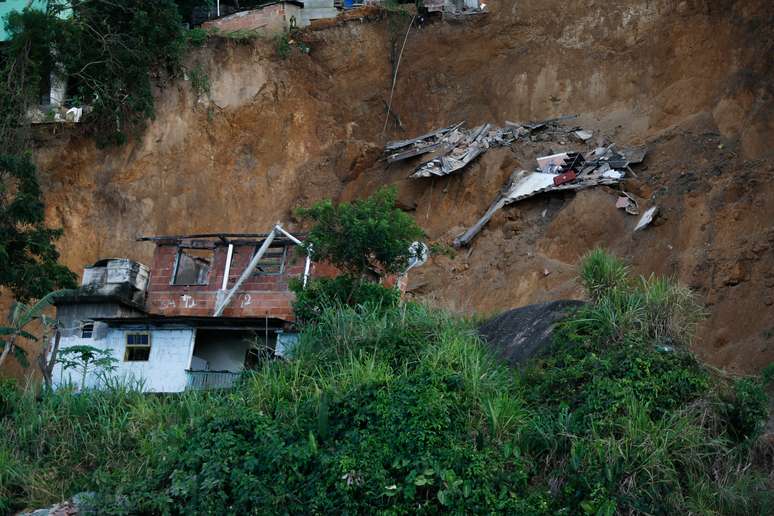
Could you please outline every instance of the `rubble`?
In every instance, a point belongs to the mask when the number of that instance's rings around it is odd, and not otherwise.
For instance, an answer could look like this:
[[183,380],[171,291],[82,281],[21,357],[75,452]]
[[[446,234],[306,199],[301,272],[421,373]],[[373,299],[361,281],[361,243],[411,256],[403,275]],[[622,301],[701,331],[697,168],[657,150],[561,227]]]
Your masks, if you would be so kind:
[[619,196],[616,202],[616,208],[620,209],[624,209],[628,214],[633,215],[639,215],[639,206],[636,200],[632,195],[625,191],[621,191]]
[[419,165],[409,177],[416,178],[448,175],[462,169],[490,148],[510,145],[515,139],[511,129],[492,128],[491,124],[484,124],[469,130],[463,128],[463,122],[430,132],[413,139],[390,142],[385,146],[388,164],[426,154],[435,153],[435,156]]
[[589,140],[593,137],[593,133],[590,131],[583,130],[579,130],[572,133],[579,140],[583,142],[585,142]]
[[651,224],[659,210],[658,206],[654,206],[645,211],[634,230],[636,232],[645,228]]
[[465,167],[492,146],[498,145],[502,141],[502,136],[496,130],[494,135],[490,135],[490,124],[485,124],[470,131],[464,131],[458,130],[451,133],[449,137],[445,139],[445,152],[440,156],[420,165],[410,177],[415,178],[449,175]]
[[436,151],[444,145],[458,138],[457,133],[464,122],[463,122],[425,134],[410,140],[402,140],[388,143],[385,147],[385,152],[388,154],[387,159],[388,163],[392,163]]
[[[566,152],[537,158],[538,168],[535,172],[520,171],[512,175],[508,185],[500,194],[481,219],[453,242],[455,247],[467,246],[498,210],[504,206],[548,191],[579,190],[596,186],[613,185],[622,181],[626,175],[624,171],[615,169],[612,165],[621,165],[628,167],[630,161],[625,155],[614,150],[614,144],[604,148],[598,148],[591,155],[592,159],[586,160],[581,152]],[[634,156],[641,161],[645,156]]]
[[[462,122],[430,132],[412,139],[390,142],[384,147],[388,164],[424,155],[432,155],[416,167],[410,178],[421,178],[450,175],[463,169],[490,148],[511,146],[517,141],[533,142],[559,139],[560,144],[565,144],[565,139],[585,144],[593,138],[593,132],[579,127],[562,127],[559,123],[577,118],[575,114],[535,122],[525,123],[505,122],[505,127],[497,128],[488,123],[471,129],[465,129]],[[549,191],[576,190],[597,186],[618,184],[628,173],[635,175],[630,167],[642,163],[646,154],[646,148],[617,149],[615,144],[593,148],[592,152],[566,151],[538,157],[536,171],[521,171],[513,174],[508,184],[501,192],[480,220],[454,241],[456,247],[467,245],[500,208],[506,205]],[[624,192],[620,207],[633,215],[640,214],[637,202],[628,194]]]

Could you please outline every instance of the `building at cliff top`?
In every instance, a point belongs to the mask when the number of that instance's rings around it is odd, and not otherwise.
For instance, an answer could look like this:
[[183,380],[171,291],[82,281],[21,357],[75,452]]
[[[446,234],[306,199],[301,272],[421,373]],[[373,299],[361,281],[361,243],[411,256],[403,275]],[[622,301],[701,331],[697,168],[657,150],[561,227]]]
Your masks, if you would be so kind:
[[334,6],[333,0],[308,0],[302,1],[286,0],[266,4],[257,9],[243,10],[202,23],[202,28],[214,30],[225,34],[246,31],[259,33],[265,35],[275,35],[293,28],[301,28],[306,27],[316,20],[336,18],[338,11]]

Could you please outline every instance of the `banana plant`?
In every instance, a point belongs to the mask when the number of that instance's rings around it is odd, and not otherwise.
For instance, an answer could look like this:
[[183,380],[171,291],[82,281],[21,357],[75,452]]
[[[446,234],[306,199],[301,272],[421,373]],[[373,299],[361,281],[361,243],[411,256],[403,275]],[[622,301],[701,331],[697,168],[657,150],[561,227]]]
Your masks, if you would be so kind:
[[31,305],[18,302],[14,303],[8,315],[7,326],[0,326],[0,369],[12,353],[23,367],[28,366],[25,350],[18,345],[18,339],[24,339],[37,342],[40,338],[26,329],[36,321],[41,324],[46,335],[56,325],[56,321],[44,314],[45,310],[51,306],[54,299],[65,291],[53,291]]

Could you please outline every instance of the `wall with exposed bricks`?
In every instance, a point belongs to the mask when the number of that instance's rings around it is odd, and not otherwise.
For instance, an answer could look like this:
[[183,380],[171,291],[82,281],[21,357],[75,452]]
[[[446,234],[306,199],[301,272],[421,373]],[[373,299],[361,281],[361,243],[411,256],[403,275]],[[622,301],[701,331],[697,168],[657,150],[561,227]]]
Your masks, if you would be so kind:
[[[156,249],[150,275],[146,305],[147,312],[155,315],[172,316],[213,316],[218,292],[222,285],[228,247],[220,245],[215,248],[212,267],[206,285],[172,285],[178,246],[159,244]],[[289,281],[293,278],[302,278],[306,257],[294,246],[289,246],[284,271],[281,275],[254,274],[246,281],[224,311],[223,317],[270,317],[294,321],[292,305],[295,296],[289,289]],[[227,289],[231,288],[248,265],[255,252],[255,245],[234,247]],[[336,270],[329,265],[314,263],[311,272],[311,276],[336,276]]]

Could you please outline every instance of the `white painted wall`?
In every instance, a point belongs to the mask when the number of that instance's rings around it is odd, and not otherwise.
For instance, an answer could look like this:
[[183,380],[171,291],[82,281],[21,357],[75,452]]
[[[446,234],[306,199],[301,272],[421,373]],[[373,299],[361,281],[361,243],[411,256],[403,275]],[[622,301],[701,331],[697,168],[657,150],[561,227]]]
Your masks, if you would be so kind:
[[[215,333],[211,331],[200,331],[196,341],[192,363],[192,370],[202,370],[201,361],[206,362],[207,367],[203,370],[239,372],[244,369],[245,357],[252,344],[242,332],[232,332],[226,331]],[[198,357],[199,361],[195,361]]]
[[[83,339],[78,336],[61,338],[60,349],[76,345],[89,345],[96,348],[110,350],[118,361],[116,370],[112,372],[111,377],[128,381],[143,381],[143,390],[147,392],[180,392],[185,390],[187,381],[186,370],[189,366],[195,335],[195,329],[150,328],[146,327],[135,327],[109,328],[103,338]],[[151,336],[151,349],[149,360],[144,362],[124,362],[126,342],[126,334],[140,331],[148,331]],[[57,364],[54,369],[53,380],[55,387],[70,382],[80,386],[81,379],[80,372],[74,369],[62,370],[61,365]],[[87,377],[86,386],[92,388],[101,387],[98,376],[90,373]]]

